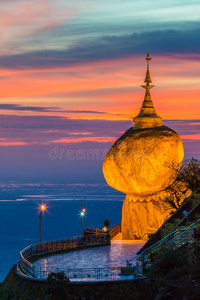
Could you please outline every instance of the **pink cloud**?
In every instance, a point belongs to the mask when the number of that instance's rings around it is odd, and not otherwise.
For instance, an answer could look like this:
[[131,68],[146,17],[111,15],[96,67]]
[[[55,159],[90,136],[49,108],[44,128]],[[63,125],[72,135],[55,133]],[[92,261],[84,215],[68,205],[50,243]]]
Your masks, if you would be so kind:
[[52,0],[31,0],[27,2],[11,2],[7,1],[1,4],[0,19],[1,51],[1,53],[7,53],[9,48],[13,52],[13,47],[15,43],[19,43],[21,39],[26,38],[30,38],[44,33],[56,29],[60,25],[68,22],[75,13],[75,9],[70,9],[62,8]]

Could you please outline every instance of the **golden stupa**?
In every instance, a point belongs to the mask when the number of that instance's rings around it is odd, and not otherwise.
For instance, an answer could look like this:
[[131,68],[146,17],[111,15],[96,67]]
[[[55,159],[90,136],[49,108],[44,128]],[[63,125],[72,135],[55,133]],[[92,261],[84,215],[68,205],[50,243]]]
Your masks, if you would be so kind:
[[142,85],[140,86],[147,90],[146,91],[144,101],[143,100],[142,106],[138,115],[133,120],[133,128],[136,129],[140,128],[140,129],[144,128],[148,128],[162,126],[162,118],[157,115],[152,101],[151,98],[150,89],[154,87],[154,85],[149,84],[152,82],[151,80],[149,68],[149,61],[152,59],[149,57],[149,53],[147,53],[147,59],[146,57],[147,63],[147,68],[145,81],[146,85]]

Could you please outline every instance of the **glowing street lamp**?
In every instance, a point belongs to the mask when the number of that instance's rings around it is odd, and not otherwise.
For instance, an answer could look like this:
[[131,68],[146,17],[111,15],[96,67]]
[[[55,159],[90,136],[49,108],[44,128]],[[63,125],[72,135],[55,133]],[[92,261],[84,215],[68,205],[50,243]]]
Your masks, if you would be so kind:
[[40,212],[39,216],[40,220],[40,244],[41,242],[41,221],[42,215],[43,215],[46,208],[44,204],[41,204],[40,207]]
[[86,211],[84,207],[83,206],[83,199],[82,202],[82,206],[80,216],[81,214],[81,235],[83,235],[83,218],[85,214],[85,210]]

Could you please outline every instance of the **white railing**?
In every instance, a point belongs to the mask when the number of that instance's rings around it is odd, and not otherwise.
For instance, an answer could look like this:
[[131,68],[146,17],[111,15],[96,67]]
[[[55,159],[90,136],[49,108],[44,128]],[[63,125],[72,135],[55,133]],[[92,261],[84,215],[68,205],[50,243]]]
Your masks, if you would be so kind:
[[128,279],[139,278],[143,278],[142,267],[138,265],[139,266],[129,267],[118,267],[96,268],[65,268],[59,269],[47,267],[41,267],[36,269],[36,273],[35,274],[36,278],[42,279],[46,279],[50,273],[55,272],[64,272],[67,277],[72,281],[100,281]]
[[180,247],[191,240],[193,237],[195,228],[200,228],[200,219],[196,221],[188,227],[186,228],[177,229],[156,243],[150,247],[149,247],[143,251],[139,254],[135,256],[130,260],[127,261],[127,266],[131,266],[136,265],[141,262],[146,262],[149,260],[148,255],[158,250],[166,243],[167,246],[173,245],[174,249]]
[[96,235],[89,235],[78,237],[69,238],[65,240],[54,241],[41,243],[42,244],[31,245],[27,247],[20,252],[20,263],[19,265],[22,272],[27,275],[32,277],[36,277],[36,275],[38,272],[35,267],[29,260],[29,258],[30,258],[37,255],[47,255],[50,253],[54,253],[60,251],[65,251],[66,249],[77,248],[83,248],[86,246],[97,246],[108,245],[110,242],[109,235],[107,234],[100,234]]
[[32,276],[30,277],[34,277],[35,275],[35,268],[27,259],[29,256],[30,258],[33,252],[32,247],[32,245],[31,245],[27,247],[20,252],[20,265],[21,271],[27,275]]

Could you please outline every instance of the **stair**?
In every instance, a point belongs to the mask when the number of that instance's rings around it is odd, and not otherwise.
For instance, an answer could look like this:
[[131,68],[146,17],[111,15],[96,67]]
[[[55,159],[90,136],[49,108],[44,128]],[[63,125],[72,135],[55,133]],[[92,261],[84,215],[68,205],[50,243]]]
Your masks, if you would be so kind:
[[111,239],[113,240],[122,240],[122,233],[120,232]]
[[121,233],[121,223],[116,223],[118,224],[114,224],[116,225],[112,227],[111,228],[109,231],[109,233],[111,240],[120,240],[123,238],[116,238],[118,239],[114,238],[120,233]]

